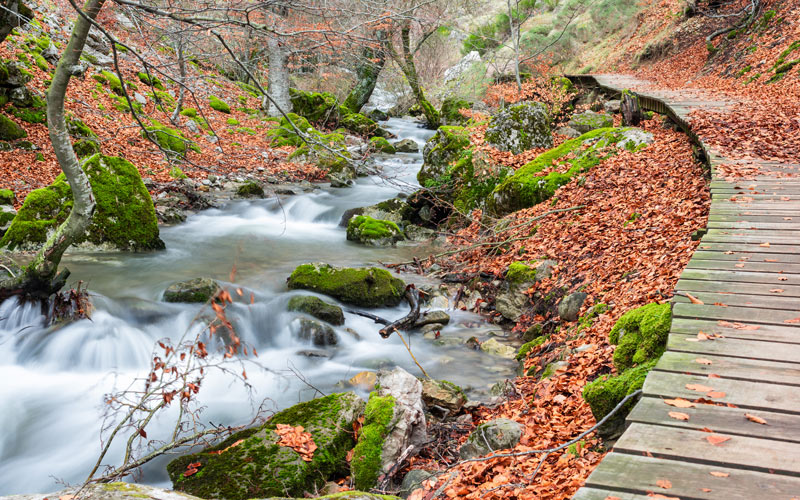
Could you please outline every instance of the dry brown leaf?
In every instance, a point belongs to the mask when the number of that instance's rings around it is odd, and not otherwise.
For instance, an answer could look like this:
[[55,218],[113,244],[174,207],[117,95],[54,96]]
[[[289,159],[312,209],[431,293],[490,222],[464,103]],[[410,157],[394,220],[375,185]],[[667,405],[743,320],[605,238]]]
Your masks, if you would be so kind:
[[691,293],[686,292],[686,295],[689,300],[694,304],[702,305],[705,303],[704,302],[690,294]]
[[694,361],[697,363],[706,365],[710,365],[714,363],[710,360],[705,358],[696,358]]
[[670,481],[666,479],[660,479],[656,481],[656,485],[662,488],[663,489],[669,489],[673,486],[672,485]]
[[711,387],[699,384],[687,384],[686,383],[685,388],[693,391],[702,392],[706,392],[713,391],[713,387]]
[[768,425],[766,420],[760,417],[747,413],[743,414],[747,420],[763,425]]
[[714,476],[715,477],[724,478],[729,477],[730,474],[726,472],[718,471],[710,471],[710,475]]
[[767,248],[770,247],[770,243],[769,242],[765,242],[763,243],[758,246],[763,247]]
[[724,436],[716,434],[713,434],[706,436],[706,440],[711,444],[717,446],[731,439],[731,437],[729,436]]
[[706,397],[713,399],[718,398],[722,398],[726,396],[726,393],[721,391],[712,391],[707,393],[706,392]]
[[672,406],[680,408],[691,408],[696,406],[695,403],[689,401],[681,398],[676,398],[674,399],[667,399],[663,400],[666,404]]
[[784,320],[784,323],[793,324],[800,323],[800,317],[797,317],[795,318]]
[[690,417],[688,414],[680,412],[676,412],[672,411],[668,413],[668,416],[674,419],[682,421],[689,421]]
[[785,291],[784,289],[776,288],[768,290],[771,293],[784,293]]

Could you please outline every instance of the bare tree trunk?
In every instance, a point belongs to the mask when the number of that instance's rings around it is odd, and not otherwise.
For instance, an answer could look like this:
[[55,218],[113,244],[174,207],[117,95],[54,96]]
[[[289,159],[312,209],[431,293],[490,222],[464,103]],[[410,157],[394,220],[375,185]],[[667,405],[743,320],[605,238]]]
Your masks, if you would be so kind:
[[25,25],[33,16],[32,11],[19,0],[0,0],[0,42],[1,44],[14,28]]
[[269,60],[268,87],[269,96],[273,99],[269,102],[267,112],[269,116],[281,116],[281,110],[285,113],[291,112],[292,107],[289,90],[290,84],[288,66],[288,52],[283,44],[277,37],[271,36],[268,38]]
[[[514,70],[515,78],[519,92],[522,92],[522,85],[520,71],[520,32],[518,24],[515,28],[514,15],[514,11],[512,7],[512,0],[507,0],[508,13],[509,19],[510,32],[513,45],[514,61]],[[519,9],[517,6],[517,15],[519,15]]]
[[[71,140],[66,128],[64,102],[69,81],[78,66],[80,59],[91,25],[90,21],[79,15],[66,48],[56,68],[47,96],[47,122],[50,139],[59,164],[72,190],[73,206],[68,217],[49,237],[32,261],[18,277],[0,281],[0,296],[12,289],[14,293],[45,297],[57,291],[65,282],[65,274],[57,279],[56,274],[62,255],[75,240],[85,233],[91,221],[95,207],[95,200],[88,177],[82,169],[72,147]],[[95,19],[105,0],[87,0],[83,8],[84,14],[90,19]]]
[[176,126],[180,126],[180,114],[182,110],[185,96],[186,74],[186,67],[184,49],[184,43],[183,36],[179,35],[179,37],[176,41],[175,45],[176,53],[178,58],[179,80],[179,87],[178,96],[175,109],[170,119],[171,123]]
[[439,113],[430,103],[426,98],[420,84],[414,60],[414,55],[411,48],[410,35],[410,24],[408,23],[401,29],[402,56],[396,57],[396,59],[403,72],[414,95],[428,122],[429,127],[436,129],[440,126],[440,117]]
[[[371,47],[365,47],[362,52],[361,59],[357,68],[356,72],[358,80],[355,86],[349,94],[343,105],[352,111],[358,113],[361,109],[369,100],[376,86],[380,74],[385,64],[385,52],[380,47],[376,50]],[[376,36],[380,40],[382,45],[385,38],[385,32],[379,31]]]

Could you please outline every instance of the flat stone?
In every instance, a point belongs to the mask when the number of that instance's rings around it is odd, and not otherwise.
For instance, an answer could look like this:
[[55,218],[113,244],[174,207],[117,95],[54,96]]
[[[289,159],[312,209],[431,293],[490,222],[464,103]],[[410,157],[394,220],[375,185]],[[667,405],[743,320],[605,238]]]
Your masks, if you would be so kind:
[[511,449],[517,445],[522,437],[523,427],[520,423],[507,419],[496,419],[483,424],[476,428],[469,437],[466,443],[460,448],[459,453],[462,459],[467,459],[482,456],[497,450]]
[[178,303],[204,303],[208,301],[218,293],[221,289],[218,283],[212,279],[208,278],[196,278],[191,280],[174,283],[168,287],[164,293],[163,299],[165,302]]
[[480,345],[481,350],[489,354],[507,359],[515,359],[517,350],[510,346],[502,344],[493,338],[487,340]]
[[450,316],[443,311],[439,310],[432,310],[423,313],[417,321],[413,327],[418,328],[431,324],[436,324],[445,325],[450,322]]

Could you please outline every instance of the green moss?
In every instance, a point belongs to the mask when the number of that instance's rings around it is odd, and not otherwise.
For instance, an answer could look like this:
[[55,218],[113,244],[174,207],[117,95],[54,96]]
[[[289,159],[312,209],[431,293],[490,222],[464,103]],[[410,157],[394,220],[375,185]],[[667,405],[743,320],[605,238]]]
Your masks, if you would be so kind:
[[402,232],[395,222],[375,219],[371,217],[359,215],[350,219],[347,228],[347,239],[351,241],[356,241],[363,242],[366,240],[371,240],[388,238],[390,239],[402,237]]
[[543,344],[547,341],[548,337],[546,336],[539,336],[533,340],[522,345],[517,353],[516,360],[520,361],[526,358],[528,353],[535,348]]
[[41,70],[49,73],[50,67],[48,63],[44,57],[39,54],[33,54],[32,56],[37,67]]
[[9,189],[0,189],[0,205],[13,205],[15,200],[15,196],[13,191]]
[[267,134],[271,139],[271,144],[273,147],[292,146],[298,147],[305,144],[301,137],[296,133],[289,120],[302,132],[306,133],[310,131],[312,133],[316,132],[307,119],[294,113],[288,113],[286,117],[281,117],[279,126],[268,131]]
[[297,267],[288,280],[288,288],[293,289],[303,289],[312,290],[336,298],[345,303],[366,307],[395,306],[401,302],[405,288],[405,283],[401,280],[392,276],[388,271],[377,268],[336,268],[326,264],[305,264]]
[[536,280],[537,270],[535,267],[531,267],[536,261],[527,261],[521,262],[514,262],[509,265],[505,277],[506,281],[513,284],[527,283],[531,283]]
[[228,118],[226,121],[227,124],[232,126],[239,125],[240,123],[237,119],[233,118]]
[[254,129],[247,127],[239,127],[235,129],[236,132],[245,134],[250,135],[256,135],[256,131]]
[[[647,374],[655,365],[657,361],[653,360],[628,370],[617,376],[604,375],[585,386],[583,390],[583,398],[589,405],[596,420],[599,421],[607,415],[628,395],[642,388]],[[625,418],[635,404],[635,400],[632,399],[606,423],[601,431],[610,434],[616,433],[624,424]]]
[[436,134],[429,140],[424,149],[424,156],[425,164],[417,175],[418,182],[424,186],[429,181],[434,181],[445,173],[449,164],[461,158],[464,153],[470,146],[469,133],[464,127],[456,126],[443,126],[438,128]]
[[174,179],[184,179],[188,178],[184,172],[182,171],[180,167],[176,165],[177,166],[173,166],[169,173],[170,177]]
[[261,94],[257,87],[241,81],[234,82],[238,88],[246,92],[252,97],[256,98],[260,98]]
[[444,193],[451,192],[451,196],[444,195],[447,199],[451,198],[454,206],[459,213],[466,214],[476,208],[483,207],[487,198],[499,184],[503,182],[510,172],[508,168],[491,164],[484,163],[480,169],[476,169],[475,165],[476,161],[471,150],[466,150],[455,164],[447,169],[446,174],[437,180]]
[[244,197],[264,197],[264,191],[262,187],[257,183],[253,181],[248,181],[243,184],[239,186],[236,192],[237,196]]
[[338,101],[334,95],[326,92],[308,92],[293,88],[290,88],[290,96],[294,112],[302,116],[312,123],[322,124],[329,123],[335,125],[341,117],[351,113],[351,111],[339,105]]
[[147,138],[148,133],[151,137],[160,147],[169,152],[175,153],[177,155],[184,156],[189,149],[200,153],[199,147],[192,141],[186,138],[181,131],[168,127],[153,119],[152,124],[144,129],[148,132],[142,131],[142,136]]
[[383,443],[390,430],[390,425],[394,418],[395,399],[390,395],[383,397],[378,396],[377,393],[372,393],[367,404],[364,416],[365,420],[351,461],[351,470],[355,488],[363,490],[368,490],[374,487],[381,472],[382,452]]
[[[78,239],[77,243],[88,242],[97,245],[110,244],[120,249],[137,251],[161,249],[165,247],[160,238],[153,202],[139,175],[138,169],[126,160],[116,157],[106,157],[98,154],[86,160],[82,165],[89,179],[96,203],[96,210],[86,235]],[[45,241],[49,231],[54,229],[66,219],[73,205],[71,190],[62,173],[51,186],[33,191],[27,196],[18,214],[8,231],[0,242],[0,247],[13,249],[39,245]]]
[[314,296],[294,296],[289,301],[287,307],[287,311],[301,312],[309,315],[321,320],[337,326],[343,325],[345,320],[342,309],[335,305],[327,303]]
[[183,116],[193,118],[197,117],[197,110],[194,108],[185,108],[179,113]]
[[87,138],[96,139],[97,135],[80,119],[73,116],[68,116],[67,121],[66,119],[68,133],[74,137],[83,138]]
[[671,308],[669,304],[662,304],[652,303],[627,312],[616,322],[609,335],[609,343],[618,344],[614,354],[614,363],[618,372],[623,372],[630,368],[658,358],[664,352],[672,318]]
[[27,132],[13,121],[4,115],[0,115],[0,140],[11,141],[27,137]]
[[73,144],[73,149],[77,157],[80,158],[91,156],[100,152],[100,148],[98,144],[95,140],[91,139],[80,139]]
[[210,107],[215,110],[222,113],[230,114],[231,110],[229,105],[224,101],[217,97],[212,95],[209,98]]
[[46,123],[47,118],[46,113],[46,109],[43,107],[32,107],[30,108],[11,108],[12,115],[24,122],[33,124],[42,123]]
[[394,146],[386,139],[382,137],[374,137],[370,139],[370,144],[373,149],[380,152],[390,154],[395,154],[396,150]]
[[138,79],[143,83],[147,85],[162,91],[166,89],[158,77],[152,74],[148,75],[148,73],[144,72],[138,72],[137,75]]
[[442,103],[440,117],[443,123],[451,125],[462,125],[468,122],[470,120],[464,116],[458,111],[461,109],[471,109],[472,105],[469,101],[455,97],[448,97]]

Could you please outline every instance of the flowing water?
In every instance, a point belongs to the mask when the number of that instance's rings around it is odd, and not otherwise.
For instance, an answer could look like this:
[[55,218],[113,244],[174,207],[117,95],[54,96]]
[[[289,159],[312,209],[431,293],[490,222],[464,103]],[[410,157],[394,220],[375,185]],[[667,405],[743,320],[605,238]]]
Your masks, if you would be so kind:
[[[251,397],[228,377],[209,373],[199,395],[206,407],[202,421],[232,425],[247,423],[254,413],[253,401],[268,400],[270,409],[281,409],[315,395],[309,384],[326,393],[345,390],[341,382],[364,370],[398,366],[420,374],[398,336],[384,340],[376,333],[380,326],[356,314],[346,313],[346,325],[338,329],[341,341],[328,358],[311,358],[297,353],[312,346],[293,335],[299,315],[285,311],[290,296],[305,292],[288,292],[284,281],[298,264],[319,261],[346,266],[361,266],[408,259],[412,255],[429,255],[430,247],[371,248],[347,242],[339,222],[346,209],[378,203],[417,186],[415,176],[421,164],[421,154],[400,154],[380,160],[386,175],[362,178],[350,189],[325,188],[283,200],[236,201],[195,215],[179,226],[161,229],[167,251],[149,254],[71,254],[63,260],[75,279],[87,282],[96,309],[91,318],[60,327],[45,328],[39,307],[18,304],[14,298],[0,304],[0,495],[59,490],[58,481],[81,483],[100,452],[104,395],[127,386],[133,379],[147,374],[155,341],[162,338],[178,339],[190,326],[202,306],[160,303],[159,298],[170,283],[206,275],[254,294],[255,302],[233,303],[227,312],[243,342],[257,347],[263,370],[248,369],[248,377],[256,392]],[[469,389],[484,390],[492,383],[511,375],[513,364],[458,345],[438,345],[416,333],[409,336],[412,351],[431,376],[450,380]],[[484,337],[496,329],[474,314],[448,310],[453,320],[442,332],[443,337]],[[401,138],[412,138],[422,145],[433,133],[416,127],[414,123],[393,118],[386,127]],[[165,457],[147,465],[138,481],[169,487],[165,465],[172,457]],[[407,306],[369,311],[387,319],[399,318],[407,313]],[[171,416],[168,411],[147,430],[153,439],[153,429],[168,432]],[[121,446],[115,446],[106,462],[119,462]],[[360,340],[344,332],[344,327],[357,331]],[[420,276],[404,276],[407,282],[420,282]],[[237,270],[233,283],[228,282],[234,264]]]

